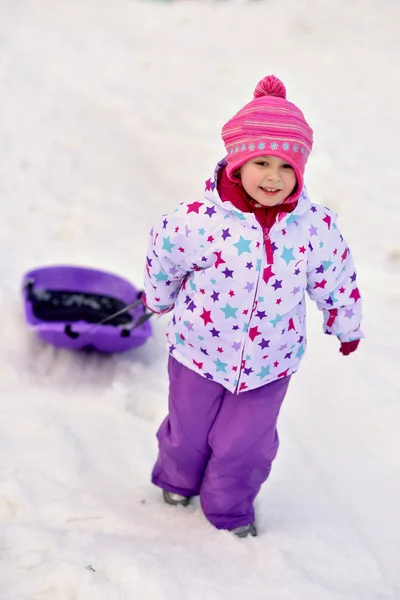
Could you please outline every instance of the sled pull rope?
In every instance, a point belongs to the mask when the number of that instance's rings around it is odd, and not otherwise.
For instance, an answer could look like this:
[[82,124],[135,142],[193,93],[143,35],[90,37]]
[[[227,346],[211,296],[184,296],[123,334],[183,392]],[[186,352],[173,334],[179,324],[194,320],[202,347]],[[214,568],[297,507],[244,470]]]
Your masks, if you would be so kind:
[[[93,330],[120,315],[125,313],[138,306],[142,303],[141,297],[139,299],[120,310],[110,315],[98,322],[93,324],[86,329],[81,335],[77,333],[72,330],[71,325],[66,325],[65,330],[66,335],[74,339],[90,334]],[[129,333],[149,319],[152,315],[152,313],[146,313],[141,315],[134,325],[130,327],[124,327],[121,333],[122,337],[129,337]],[[141,296],[142,292],[139,292],[140,296]]]

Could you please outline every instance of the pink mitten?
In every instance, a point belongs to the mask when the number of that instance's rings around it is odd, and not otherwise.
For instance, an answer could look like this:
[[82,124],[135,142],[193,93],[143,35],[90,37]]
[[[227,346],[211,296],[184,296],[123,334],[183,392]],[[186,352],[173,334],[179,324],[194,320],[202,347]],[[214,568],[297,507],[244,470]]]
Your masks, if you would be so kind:
[[357,340],[353,340],[348,342],[341,342],[340,351],[342,354],[346,356],[353,352],[357,350],[360,341],[358,338]]

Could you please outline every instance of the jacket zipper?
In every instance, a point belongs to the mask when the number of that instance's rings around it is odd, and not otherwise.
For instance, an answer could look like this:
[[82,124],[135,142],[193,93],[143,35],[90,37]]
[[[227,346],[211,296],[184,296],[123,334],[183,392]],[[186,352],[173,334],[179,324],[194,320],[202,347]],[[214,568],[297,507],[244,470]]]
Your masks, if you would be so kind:
[[263,234],[264,240],[265,249],[266,249],[267,264],[272,264],[274,263],[273,250],[273,246],[269,235],[269,231],[265,230],[264,230]]
[[[247,329],[245,339],[246,342],[248,335],[248,333],[251,320],[256,307],[257,297],[261,273],[261,270],[257,280],[257,281],[252,307],[247,325]],[[245,346],[245,341],[243,347],[241,354],[240,359],[239,369],[237,377],[237,384],[235,389],[235,393],[239,393],[240,380],[243,367],[242,368]],[[270,246],[271,257],[272,257],[271,263],[268,260],[268,264],[272,264],[273,262],[273,253],[272,244],[269,238],[268,232],[263,229],[264,242],[266,246],[266,237],[268,238]],[[268,259],[268,253],[266,258]]]

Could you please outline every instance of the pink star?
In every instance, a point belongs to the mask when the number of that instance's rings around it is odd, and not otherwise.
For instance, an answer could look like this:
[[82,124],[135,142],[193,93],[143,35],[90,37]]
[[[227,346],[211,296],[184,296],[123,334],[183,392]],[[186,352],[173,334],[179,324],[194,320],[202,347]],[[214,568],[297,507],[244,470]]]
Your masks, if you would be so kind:
[[356,302],[361,298],[358,288],[354,288],[350,295],[350,298],[354,299],[355,303]]
[[202,318],[205,326],[210,323],[213,323],[213,321],[211,318],[211,310],[207,311],[204,307],[203,312],[200,316],[200,318]]
[[226,263],[226,261],[221,258],[222,251],[217,251],[219,252],[214,252],[217,258],[214,264],[214,265],[217,269],[219,265],[222,264]]
[[262,332],[258,331],[258,327],[257,326],[255,327],[250,328],[249,335],[249,336],[252,342],[258,335],[261,335],[261,333]]
[[331,226],[331,218],[326,212],[325,214],[325,219],[324,217],[323,222],[326,222],[329,230]]
[[272,272],[272,267],[270,264],[268,267],[264,269],[263,275],[263,279],[265,283],[268,283],[269,279],[274,276],[275,276],[275,273]]
[[203,207],[203,203],[197,201],[187,205],[188,208],[187,213],[188,215],[190,212],[194,212],[198,214],[199,214],[199,210],[202,205]]
[[315,283],[314,289],[319,288],[320,288],[324,289],[327,282],[324,278],[322,281],[318,282]]

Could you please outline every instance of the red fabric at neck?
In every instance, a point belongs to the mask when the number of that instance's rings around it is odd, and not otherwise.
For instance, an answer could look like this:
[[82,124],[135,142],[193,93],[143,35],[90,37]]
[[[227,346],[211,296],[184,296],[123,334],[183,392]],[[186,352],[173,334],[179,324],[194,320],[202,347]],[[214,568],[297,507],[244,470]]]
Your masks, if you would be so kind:
[[278,218],[278,214],[288,213],[292,212],[296,206],[297,202],[280,205],[266,208],[264,207],[258,208],[254,206],[253,202],[243,188],[240,181],[233,183],[228,177],[226,173],[226,169],[222,168],[218,174],[218,180],[217,187],[219,195],[223,202],[229,201],[239,210],[243,212],[253,212],[262,227],[268,231]]

